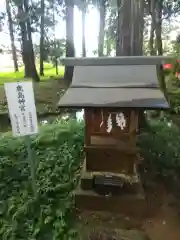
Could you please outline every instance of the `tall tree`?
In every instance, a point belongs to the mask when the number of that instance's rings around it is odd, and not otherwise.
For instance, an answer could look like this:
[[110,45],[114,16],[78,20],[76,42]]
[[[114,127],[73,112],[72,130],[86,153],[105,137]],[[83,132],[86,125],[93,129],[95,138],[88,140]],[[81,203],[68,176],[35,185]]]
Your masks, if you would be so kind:
[[151,17],[151,23],[150,34],[149,43],[150,55],[157,55],[155,54],[161,55],[163,54],[162,41],[161,34],[162,36],[162,21],[163,1],[154,0],[150,0],[148,1],[149,7],[148,5],[150,15]]
[[41,11],[40,20],[41,18],[40,27],[40,76],[44,76],[44,46],[45,30],[45,26],[44,22],[45,14],[45,4],[44,0],[41,0]]
[[137,56],[143,54],[143,40],[144,22],[144,0],[132,0],[131,3],[131,55]]
[[[66,6],[66,57],[73,57],[75,56],[74,41],[74,0],[65,0]],[[69,85],[71,83],[73,75],[73,67],[69,66],[68,66],[66,67],[65,68],[65,76],[64,74],[65,79]]]
[[83,0],[82,7],[82,53],[83,57],[86,57],[86,43],[85,32],[85,28],[86,14],[87,9],[86,2],[87,1]]
[[86,15],[88,7],[88,3],[92,3],[88,0],[74,0],[74,4],[78,7],[81,12],[82,28],[82,56],[85,57],[86,57],[86,44],[85,31],[85,27]]
[[19,24],[21,32],[22,42],[22,54],[23,60],[25,67],[25,77],[31,78],[35,81],[39,82],[41,80],[40,79],[37,72],[35,62],[34,52],[32,38],[32,34],[31,15],[29,9],[30,9],[29,2],[28,0],[23,0],[25,1],[18,1],[18,4],[16,0],[16,2],[18,9],[18,14]]
[[14,71],[17,72],[19,71],[18,66],[17,54],[16,50],[15,41],[14,34],[14,30],[12,16],[11,11],[10,0],[6,0],[6,10],[8,18],[9,31],[11,43],[11,47],[13,60],[14,66]]
[[144,0],[123,0],[119,1],[117,0],[118,12],[118,22],[117,39],[116,54],[119,55],[129,56],[132,55],[142,55],[143,39],[144,19],[143,20],[144,10]]
[[53,38],[54,42],[54,48],[56,51],[56,53],[54,55],[54,60],[56,71],[56,75],[60,74],[59,73],[58,68],[58,59],[59,55],[58,53],[60,50],[59,42],[60,41],[56,40],[56,33],[55,35],[56,29],[56,25],[55,12],[56,8],[55,10],[56,2],[56,0],[53,0],[53,1],[52,5],[53,3],[52,9],[53,7],[53,34],[54,40]]
[[157,53],[159,55],[163,55],[162,37],[162,23],[163,7],[163,1],[157,1],[156,6],[156,37]]
[[120,0],[122,1],[117,0],[118,19],[117,34],[116,54],[117,56],[121,56],[122,55],[127,56],[131,55],[131,20],[129,12],[131,12],[131,0]]
[[156,23],[156,19],[155,8],[156,4],[155,1],[157,0],[151,0],[150,7],[149,5],[150,12],[149,10],[151,17],[151,21],[150,34],[149,43],[150,55],[156,55],[155,46],[155,40],[154,42],[155,35]]
[[150,54],[153,55],[162,55],[163,53],[162,34],[162,28],[163,20],[170,20],[172,16],[176,16],[180,11],[180,1],[166,0],[146,0],[147,15],[151,15],[151,26],[149,42],[149,46]]
[[107,17],[106,23],[105,32],[105,40],[106,54],[107,56],[111,55],[111,54],[113,50],[113,55],[114,53],[116,48],[117,34],[117,7],[118,6],[114,5],[114,1],[109,1],[106,7],[106,12],[108,13],[106,19]]
[[25,77],[29,77],[30,73],[31,74],[28,66],[29,64],[28,50],[28,46],[27,41],[28,43],[27,35],[27,31],[25,22],[23,18],[23,12],[24,14],[23,6],[22,2],[19,2],[17,8],[18,6],[18,18],[20,29],[21,41],[21,45],[22,57],[24,65],[24,75]]
[[99,30],[98,45],[98,56],[103,56],[104,52],[104,44],[105,30],[105,26],[106,10],[106,0],[98,0],[100,17],[100,25]]

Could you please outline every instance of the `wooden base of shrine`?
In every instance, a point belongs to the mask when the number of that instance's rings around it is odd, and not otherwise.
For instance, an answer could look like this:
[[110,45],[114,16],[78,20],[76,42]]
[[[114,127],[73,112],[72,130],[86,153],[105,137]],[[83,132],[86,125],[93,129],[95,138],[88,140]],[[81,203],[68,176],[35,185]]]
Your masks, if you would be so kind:
[[[119,195],[113,196],[114,195],[108,196],[100,195],[93,190],[93,175],[106,174],[102,172],[87,172],[85,166],[85,162],[82,170],[81,179],[80,183],[76,190],[75,195],[75,202],[76,208],[82,210],[82,209],[86,210],[97,211],[105,211],[112,212],[129,215],[144,216],[149,215],[145,213],[150,210],[147,202],[145,196],[141,183],[140,178],[135,173],[131,178],[131,185],[128,180],[124,185],[123,190]],[[116,176],[124,178],[124,175],[122,174],[115,174]],[[111,174],[113,173],[108,173]]]
[[96,211],[105,211],[124,214],[131,215],[139,215],[145,214],[146,206],[147,208],[144,194],[140,193],[141,194],[124,194],[117,196],[103,196],[96,193],[92,190],[82,190],[80,186],[79,186],[76,191],[75,198],[75,205],[77,209],[82,209]]
[[87,168],[86,159],[85,159],[82,170],[81,175],[81,177],[80,186],[82,190],[92,190],[93,186],[93,177],[103,175],[101,176],[108,175],[115,176],[120,178],[123,179],[124,183],[123,189],[123,193],[133,194],[138,193],[143,193],[140,178],[135,167],[134,168],[134,174],[130,175],[125,174],[121,173],[117,173],[100,171],[88,171]]

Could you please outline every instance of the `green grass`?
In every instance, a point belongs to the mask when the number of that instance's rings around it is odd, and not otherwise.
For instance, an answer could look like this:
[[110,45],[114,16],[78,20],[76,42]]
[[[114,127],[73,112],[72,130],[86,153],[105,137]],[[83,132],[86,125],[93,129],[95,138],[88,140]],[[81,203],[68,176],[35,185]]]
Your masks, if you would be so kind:
[[[48,63],[44,63],[44,76],[39,79],[41,79],[40,83],[36,83],[34,84],[34,88],[36,104],[37,112],[41,113],[45,112],[49,112],[51,111],[55,112],[56,106],[59,100],[61,95],[64,88],[63,75],[64,77],[64,67],[62,66],[59,67],[59,74],[57,77],[55,67]],[[24,78],[24,67],[20,67],[18,72],[0,72],[0,113],[7,113],[7,103],[4,90],[4,83],[11,82],[28,80],[32,80],[30,79]],[[39,64],[37,64],[37,69],[39,69]]]
[[[16,72],[16,73],[12,71],[6,72],[0,72],[0,85],[2,85],[7,82],[13,82],[19,80],[24,80],[24,67],[20,67],[19,70],[19,72]],[[49,78],[57,79],[62,78],[64,75],[64,68],[65,67],[61,66],[58,68],[59,74],[57,77],[56,72],[55,66],[54,68],[51,64],[47,63],[45,63],[44,66],[44,76],[39,78],[42,80],[40,81],[45,81],[51,79]],[[37,63],[37,69],[39,69],[39,65]]]
[[[64,86],[63,80],[60,81],[55,79],[55,80],[51,81],[53,80],[42,81],[39,83],[34,83],[34,92],[35,96],[36,108],[38,113],[51,112],[55,112],[56,107],[59,100],[62,94],[63,94]],[[0,88],[0,113],[3,114],[7,114],[8,111],[7,106],[7,101],[5,95],[4,87],[1,83]],[[23,81],[25,80],[23,79],[22,79]],[[1,78],[0,80],[1,82]],[[0,122],[1,124],[1,120]]]

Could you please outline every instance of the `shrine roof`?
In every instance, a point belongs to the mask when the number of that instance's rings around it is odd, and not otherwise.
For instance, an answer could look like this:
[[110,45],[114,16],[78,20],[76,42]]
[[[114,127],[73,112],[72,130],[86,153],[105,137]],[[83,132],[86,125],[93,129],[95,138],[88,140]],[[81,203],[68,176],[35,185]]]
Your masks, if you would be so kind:
[[72,66],[74,64],[74,70],[72,83],[60,100],[58,104],[59,107],[121,107],[154,108],[168,108],[168,104],[164,97],[164,96],[159,87],[157,75],[157,65],[163,58],[149,57],[126,57],[118,58],[94,58],[94,62],[92,58],[68,59],[64,60],[65,64]]

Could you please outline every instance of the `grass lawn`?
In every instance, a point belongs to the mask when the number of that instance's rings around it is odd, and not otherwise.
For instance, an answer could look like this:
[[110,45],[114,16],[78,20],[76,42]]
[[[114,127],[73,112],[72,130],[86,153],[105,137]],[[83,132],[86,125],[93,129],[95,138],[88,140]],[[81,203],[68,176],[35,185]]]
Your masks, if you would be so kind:
[[[46,63],[44,65],[44,75],[46,76],[41,77],[41,81],[38,83],[34,82],[34,88],[36,104],[37,112],[40,112],[39,113],[52,111],[53,113],[56,109],[56,106],[63,92],[64,86],[63,78],[64,74],[64,67],[59,67],[59,74],[57,77],[56,73],[56,69],[50,64]],[[24,68],[22,67],[19,72],[16,73],[12,72],[0,72],[0,113],[7,113],[7,103],[4,90],[4,83],[8,82],[23,81],[27,81],[32,79],[24,79]],[[39,67],[37,64],[37,69],[39,69]]]
[[[39,83],[34,83],[34,89],[35,97],[37,112],[39,113],[50,112],[54,112],[56,111],[56,107],[61,95],[63,94],[64,90],[64,84],[63,80],[46,80],[48,81],[43,81]],[[7,113],[7,103],[5,95],[5,93],[3,85],[1,85],[0,88],[0,114],[5,113]]]
[[[19,81],[24,80],[24,67],[20,67],[19,72],[13,72],[13,70],[8,72],[0,72],[0,85],[1,85],[7,82],[13,82],[19,80]],[[63,77],[64,75],[64,68],[65,67],[61,66],[58,68],[59,74],[60,75],[56,75],[56,71],[55,67],[54,67],[50,64],[49,63],[45,63],[44,66],[44,76],[39,78],[42,80],[40,81],[45,81],[51,79],[49,78],[55,79],[59,79]],[[39,69],[39,65],[37,65],[37,69]]]

